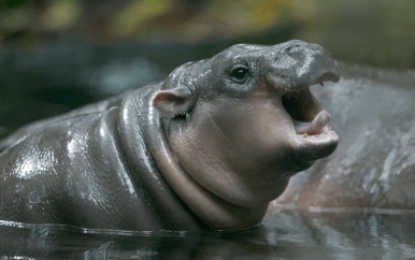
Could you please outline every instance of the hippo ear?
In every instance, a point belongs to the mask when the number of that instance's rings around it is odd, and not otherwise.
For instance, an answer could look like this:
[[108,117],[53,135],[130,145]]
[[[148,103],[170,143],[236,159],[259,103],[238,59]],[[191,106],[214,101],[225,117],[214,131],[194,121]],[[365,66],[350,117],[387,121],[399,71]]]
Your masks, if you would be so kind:
[[178,87],[180,88],[176,88],[168,90],[161,90],[157,92],[152,101],[153,107],[163,115],[169,115],[174,116],[188,112],[193,105],[193,99],[191,95],[188,90],[182,87]]

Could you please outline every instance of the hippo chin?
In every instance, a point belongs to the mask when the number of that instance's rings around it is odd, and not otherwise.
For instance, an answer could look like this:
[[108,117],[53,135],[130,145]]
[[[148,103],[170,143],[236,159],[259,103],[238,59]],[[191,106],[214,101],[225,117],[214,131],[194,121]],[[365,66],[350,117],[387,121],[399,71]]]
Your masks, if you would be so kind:
[[331,154],[337,146],[338,136],[328,126],[330,114],[321,108],[308,87],[328,81],[338,82],[339,70],[321,46],[296,40],[272,46],[238,44],[229,48],[210,59],[187,63],[177,68],[161,83],[138,89],[126,95],[73,111],[69,114],[46,120],[22,128],[0,143],[0,220],[29,223],[56,223],[88,228],[135,230],[157,230],[242,229],[251,227],[262,221],[269,203],[284,191],[291,176],[310,167],[315,161]]

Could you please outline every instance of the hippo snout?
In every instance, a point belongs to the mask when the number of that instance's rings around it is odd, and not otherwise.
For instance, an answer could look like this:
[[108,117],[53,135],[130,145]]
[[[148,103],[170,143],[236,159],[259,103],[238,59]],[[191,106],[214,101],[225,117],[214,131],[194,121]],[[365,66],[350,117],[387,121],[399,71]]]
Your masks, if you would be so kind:
[[326,81],[338,82],[340,78],[340,71],[325,49],[317,44],[308,43],[297,40],[293,40],[283,44],[273,46],[272,54],[269,61],[265,60],[264,65],[269,68],[263,71],[268,71],[268,79],[277,87],[289,90],[299,90],[314,84],[322,84]]

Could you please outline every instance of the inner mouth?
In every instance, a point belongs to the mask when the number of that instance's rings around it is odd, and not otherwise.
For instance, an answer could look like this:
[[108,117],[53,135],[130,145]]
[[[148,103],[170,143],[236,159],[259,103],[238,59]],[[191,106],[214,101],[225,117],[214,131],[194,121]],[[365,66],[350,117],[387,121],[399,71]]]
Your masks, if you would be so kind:
[[[297,91],[290,91],[282,96],[282,101],[283,105],[287,112],[291,117],[293,121],[294,127],[297,134],[308,136],[319,135],[325,133],[332,130],[328,126],[328,122],[332,119],[329,113],[321,108],[318,102],[311,92],[308,86],[302,89]],[[323,81],[319,84],[323,85]]]

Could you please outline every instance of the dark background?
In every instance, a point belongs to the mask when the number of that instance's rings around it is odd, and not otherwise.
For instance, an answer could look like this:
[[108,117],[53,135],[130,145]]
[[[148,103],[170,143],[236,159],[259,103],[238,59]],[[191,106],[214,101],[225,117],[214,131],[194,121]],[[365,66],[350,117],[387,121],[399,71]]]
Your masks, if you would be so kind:
[[233,44],[240,43],[274,44],[293,39],[299,39],[320,44],[328,50],[333,58],[352,64],[358,64],[393,70],[412,70],[415,66],[415,0],[351,0],[230,0],[115,0],[109,1],[87,0],[0,0],[0,138],[26,123],[42,118],[55,115],[98,100],[163,79],[173,69],[184,62],[206,58]]

